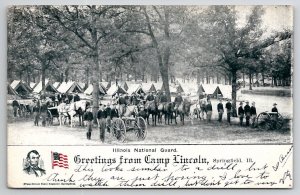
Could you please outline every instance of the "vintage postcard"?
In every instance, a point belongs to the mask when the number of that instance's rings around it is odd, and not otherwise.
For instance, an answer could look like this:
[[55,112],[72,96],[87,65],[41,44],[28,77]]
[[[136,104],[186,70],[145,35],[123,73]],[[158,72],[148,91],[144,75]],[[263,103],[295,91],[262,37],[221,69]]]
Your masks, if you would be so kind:
[[16,5],[7,8],[7,36],[8,43],[7,86],[7,185],[11,188],[293,188],[293,182],[293,26],[293,7],[281,5],[263,6],[259,5],[247,6],[221,5],[212,6],[144,5],[70,5],[21,6]]

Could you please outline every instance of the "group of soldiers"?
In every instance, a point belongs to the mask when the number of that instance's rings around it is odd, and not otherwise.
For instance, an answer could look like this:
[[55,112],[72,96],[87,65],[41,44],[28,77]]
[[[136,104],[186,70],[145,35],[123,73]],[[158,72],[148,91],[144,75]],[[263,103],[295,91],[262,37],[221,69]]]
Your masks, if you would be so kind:
[[[100,140],[104,143],[105,135],[105,131],[110,132],[110,128],[113,120],[121,116],[125,111],[126,105],[136,105],[139,109],[137,116],[140,116],[146,119],[147,115],[146,109],[150,102],[155,102],[156,106],[168,104],[168,99],[165,91],[156,93],[151,91],[145,96],[144,93],[127,96],[120,94],[117,96],[113,102],[106,105],[100,103],[96,117],[100,134]],[[241,101],[238,110],[238,114],[240,127],[244,125],[244,117],[245,119],[245,126],[255,126],[255,120],[257,116],[255,102],[252,102],[251,106],[249,105],[249,101],[246,101],[245,107]],[[33,99],[34,105],[32,108],[34,119],[34,125],[38,127],[40,116],[42,119],[42,126],[46,125],[47,110],[49,103],[43,95],[38,99]],[[198,102],[200,106],[200,112],[202,113],[202,117],[204,120],[204,112],[206,115],[207,121],[211,122],[213,107],[210,98],[210,96],[200,95]],[[231,118],[233,114],[233,108],[230,99],[228,99],[224,106],[221,98],[217,105],[218,121],[222,122],[224,112],[226,109],[227,121],[231,125]],[[57,94],[50,99],[58,105],[61,102],[67,103],[79,101],[81,100],[77,92],[73,95],[67,94]],[[86,135],[89,140],[91,139],[91,135],[94,118],[90,105],[83,116],[83,120],[86,121],[87,131]],[[180,92],[178,93],[174,100],[176,110],[183,101],[191,102],[191,101],[188,95],[184,100]],[[12,103],[14,117],[16,117],[20,105],[15,98]],[[275,102],[271,111],[275,113],[279,113]],[[115,106],[119,104],[119,109]]]
[[[134,94],[130,97],[122,94],[119,94],[116,98],[112,103],[113,104],[108,103],[107,105],[100,103],[98,111],[96,117],[98,126],[100,133],[100,139],[103,143],[105,139],[105,130],[109,133],[111,132],[111,127],[112,121],[116,118],[121,117],[124,112],[127,105],[134,105],[138,106],[139,110],[137,115],[146,119],[147,115],[145,108],[149,102],[157,101],[163,104],[169,102],[165,92],[159,93],[155,95],[153,91],[150,91],[146,97],[143,93],[139,94]],[[91,107],[88,107],[86,112],[83,117],[83,120],[86,121],[87,127],[86,137],[89,141],[91,138],[91,136],[94,118]],[[180,93],[176,101],[183,100]],[[119,105],[119,109],[117,109],[116,105]]]
[[[249,101],[245,101],[246,104],[245,107],[243,102],[240,102],[239,106],[238,111],[239,122],[240,126],[244,126],[244,117],[245,119],[245,126],[248,126],[255,127],[255,122],[257,115],[257,113],[255,104],[254,100],[251,104],[251,106],[249,105]],[[223,115],[225,108],[226,109],[227,117],[227,121],[231,126],[231,118],[233,114],[233,109],[231,101],[228,98],[224,108],[223,104],[221,99],[220,99],[218,104],[217,105],[218,117],[218,121],[221,122],[222,122]],[[212,107],[210,102],[208,102],[207,107],[208,105],[209,109],[207,109],[207,118],[209,122],[211,119],[211,113],[209,117],[209,110],[210,112],[212,111]],[[274,103],[271,112],[275,113],[275,116],[277,112],[278,113],[277,105],[278,104]]]

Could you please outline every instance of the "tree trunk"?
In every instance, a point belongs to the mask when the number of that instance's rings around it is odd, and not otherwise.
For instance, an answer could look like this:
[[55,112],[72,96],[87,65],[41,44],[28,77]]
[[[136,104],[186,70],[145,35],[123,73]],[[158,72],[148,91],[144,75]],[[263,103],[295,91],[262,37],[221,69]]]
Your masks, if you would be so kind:
[[42,82],[42,93],[46,92],[45,91],[45,86],[46,72],[45,65],[42,65],[42,69],[41,73],[42,79],[41,78]]
[[197,73],[197,82],[199,85],[200,82],[200,78],[201,80],[200,75],[200,70],[198,68]]
[[249,73],[249,90],[252,90],[252,75],[253,74]]
[[65,82],[68,82],[69,78],[69,65],[65,70]]
[[263,72],[261,73],[262,75],[262,85],[265,86],[265,81],[264,83],[265,77],[265,76]]
[[243,88],[245,88],[245,75],[243,70],[242,74],[243,82]]
[[237,97],[237,71],[232,71],[231,74],[232,92],[232,104],[233,116],[236,117],[237,115],[236,103]]

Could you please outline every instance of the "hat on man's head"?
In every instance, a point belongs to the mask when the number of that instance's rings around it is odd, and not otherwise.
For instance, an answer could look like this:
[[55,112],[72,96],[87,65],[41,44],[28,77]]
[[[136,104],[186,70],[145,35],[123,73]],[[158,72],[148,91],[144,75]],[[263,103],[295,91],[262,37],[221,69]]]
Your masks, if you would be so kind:
[[277,105],[277,103],[274,103],[273,106]]

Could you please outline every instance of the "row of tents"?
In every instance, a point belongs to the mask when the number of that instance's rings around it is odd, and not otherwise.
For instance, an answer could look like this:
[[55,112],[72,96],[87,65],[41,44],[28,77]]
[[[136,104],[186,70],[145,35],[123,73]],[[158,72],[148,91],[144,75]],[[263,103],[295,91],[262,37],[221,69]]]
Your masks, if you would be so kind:
[[[169,87],[171,95],[173,95],[179,92],[181,93],[194,95],[205,94],[209,95],[216,98],[220,97],[227,98],[231,98],[231,85],[213,84],[207,84],[187,83],[170,83]],[[162,83],[145,83],[123,82],[116,83],[112,84],[108,82],[100,82],[98,91],[100,95],[105,95],[114,96],[117,94],[123,94],[144,93],[162,91],[164,90]],[[46,93],[83,93],[87,95],[92,95],[93,91],[93,84],[86,85],[83,83],[73,81],[58,83],[60,82],[51,82],[47,80],[45,82],[45,89]],[[8,84],[8,95],[14,95],[25,96],[31,94],[40,94],[42,91],[42,82],[36,83],[30,83],[30,86],[24,82],[19,80],[15,80],[10,84]]]

